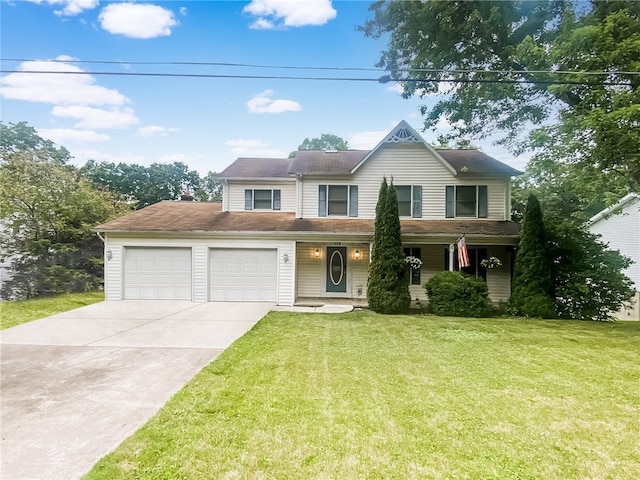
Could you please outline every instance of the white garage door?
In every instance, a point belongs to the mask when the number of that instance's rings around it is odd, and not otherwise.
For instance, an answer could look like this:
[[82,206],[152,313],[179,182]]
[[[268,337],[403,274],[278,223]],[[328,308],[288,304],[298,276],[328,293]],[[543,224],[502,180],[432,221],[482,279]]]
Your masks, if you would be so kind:
[[209,301],[276,301],[277,281],[277,254],[275,249],[210,249],[210,288]]
[[126,247],[124,258],[124,299],[166,299],[191,300],[191,283],[192,279],[191,248],[160,248],[138,247]]

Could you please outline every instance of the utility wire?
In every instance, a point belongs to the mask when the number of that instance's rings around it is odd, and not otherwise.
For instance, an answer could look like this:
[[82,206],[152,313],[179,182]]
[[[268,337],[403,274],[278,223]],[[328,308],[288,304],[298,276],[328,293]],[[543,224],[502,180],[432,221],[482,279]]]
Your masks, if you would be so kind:
[[337,71],[366,71],[410,73],[443,73],[448,74],[471,73],[517,74],[581,75],[608,76],[613,74],[620,75],[629,75],[633,76],[640,75],[640,72],[622,71],[578,71],[556,70],[498,70],[476,69],[455,69],[401,68],[384,70],[377,68],[355,67],[298,66],[251,64],[241,63],[215,62],[156,61],[119,61],[97,60],[77,60],[73,59],[65,60],[56,59],[46,60],[39,60],[16,58],[0,58],[0,62],[30,62],[73,63],[100,64],[131,65],[142,65],[213,66],[271,69],[314,70]]
[[552,85],[576,85],[599,86],[630,86],[630,82],[616,81],[595,81],[549,80],[517,79],[486,79],[426,78],[403,78],[393,79],[387,75],[377,78],[347,77],[322,77],[300,76],[254,75],[210,74],[180,73],[127,72],[89,71],[59,71],[37,70],[0,70],[1,74],[35,74],[58,75],[90,75],[113,76],[168,77],[195,78],[251,79],[284,80],[325,81],[377,82],[382,84],[392,82],[408,83],[425,82],[505,84],[529,84]]

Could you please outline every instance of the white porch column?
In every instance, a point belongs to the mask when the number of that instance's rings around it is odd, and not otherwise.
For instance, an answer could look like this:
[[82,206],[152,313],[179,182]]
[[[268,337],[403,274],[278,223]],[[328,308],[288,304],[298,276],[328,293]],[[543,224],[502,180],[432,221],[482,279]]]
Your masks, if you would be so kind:
[[454,271],[454,261],[455,243],[454,245],[453,243],[449,245],[449,271]]

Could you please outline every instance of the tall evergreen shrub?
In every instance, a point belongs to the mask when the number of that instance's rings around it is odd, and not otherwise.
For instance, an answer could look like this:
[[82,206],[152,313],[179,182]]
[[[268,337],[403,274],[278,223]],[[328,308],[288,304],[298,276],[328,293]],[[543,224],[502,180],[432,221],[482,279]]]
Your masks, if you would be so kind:
[[531,193],[528,199],[524,214],[518,248],[516,253],[514,275],[510,305],[520,315],[545,318],[555,318],[553,286],[554,286],[552,263],[547,241],[541,208],[537,197]]
[[404,313],[408,311],[411,299],[409,291],[409,272],[405,261],[402,247],[397,195],[393,184],[388,185],[385,177],[381,185],[376,211],[371,263],[369,269],[367,292],[369,307],[376,312],[388,314]]

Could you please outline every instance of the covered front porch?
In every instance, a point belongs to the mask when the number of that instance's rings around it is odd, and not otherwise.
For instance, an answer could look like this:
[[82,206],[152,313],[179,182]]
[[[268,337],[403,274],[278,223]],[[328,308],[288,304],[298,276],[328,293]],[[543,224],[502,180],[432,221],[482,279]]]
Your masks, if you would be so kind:
[[[295,305],[316,305],[327,303],[347,302],[356,306],[367,307],[367,278],[370,259],[370,243],[356,241],[334,242],[296,242],[296,278]],[[467,244],[470,266],[461,270],[486,280],[491,301],[496,303],[509,299],[514,251],[513,245],[491,244],[486,240],[482,243],[468,239]],[[426,304],[428,300],[424,286],[425,282],[437,272],[448,270],[459,270],[456,248],[450,250],[456,239],[452,237],[451,241],[430,241],[417,239],[408,241],[403,244],[405,256],[415,256],[423,262],[420,269],[411,269],[410,290],[413,306]],[[501,264],[498,268],[484,268],[481,261],[491,257],[498,258]]]

